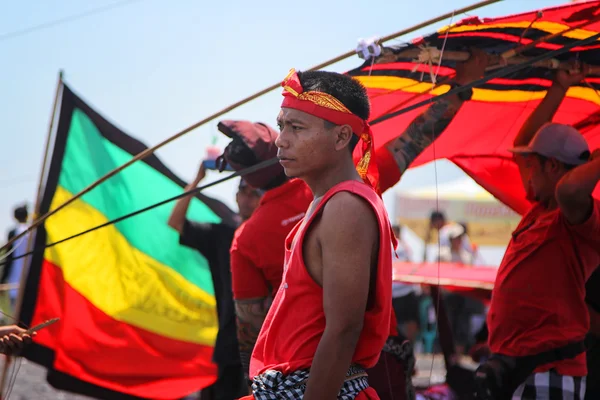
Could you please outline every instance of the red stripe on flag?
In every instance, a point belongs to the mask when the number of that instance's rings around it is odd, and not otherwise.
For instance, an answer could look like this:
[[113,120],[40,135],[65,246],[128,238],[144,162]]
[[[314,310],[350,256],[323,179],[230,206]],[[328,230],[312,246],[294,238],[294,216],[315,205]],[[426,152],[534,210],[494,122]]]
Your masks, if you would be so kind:
[[[55,350],[55,369],[81,380],[116,391],[136,396],[155,399],[169,399],[180,398],[212,384],[216,379],[217,368],[211,361],[213,351],[212,347],[174,340],[118,321],[102,312],[64,281],[60,268],[45,260],[40,279],[38,301],[34,317],[34,323],[56,315],[57,299],[62,305],[61,319],[52,332],[49,328],[40,332],[36,341]],[[62,291],[62,298],[57,297]]]
[[[31,326],[35,326],[43,322],[53,318],[62,318],[62,304],[64,281],[61,269],[55,267],[44,259],[40,274],[37,298],[37,303],[32,317]],[[56,340],[60,332],[61,320],[59,322],[41,330],[36,335],[35,342],[52,350],[56,348]]]

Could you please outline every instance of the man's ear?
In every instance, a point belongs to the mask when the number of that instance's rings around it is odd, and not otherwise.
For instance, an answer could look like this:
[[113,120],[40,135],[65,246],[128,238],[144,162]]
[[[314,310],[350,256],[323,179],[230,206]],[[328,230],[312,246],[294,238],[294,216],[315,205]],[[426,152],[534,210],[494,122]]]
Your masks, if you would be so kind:
[[548,158],[546,162],[550,167],[550,172],[558,172],[562,167],[562,163],[556,159],[554,158]]
[[352,128],[346,124],[336,127],[336,150],[340,150],[348,146],[352,138],[353,134]]

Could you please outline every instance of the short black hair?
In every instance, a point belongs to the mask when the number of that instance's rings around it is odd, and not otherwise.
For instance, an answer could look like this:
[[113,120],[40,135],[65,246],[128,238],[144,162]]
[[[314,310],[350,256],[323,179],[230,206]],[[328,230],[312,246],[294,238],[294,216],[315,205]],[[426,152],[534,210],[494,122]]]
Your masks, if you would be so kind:
[[468,223],[465,221],[460,222],[458,223],[463,227],[464,231],[464,235],[468,235],[469,231],[468,233]]
[[28,217],[28,211],[27,206],[19,206],[14,209],[14,218],[18,221],[22,223],[26,222]]
[[[336,98],[350,110],[354,114],[364,120],[368,120],[370,116],[370,102],[365,88],[361,83],[347,75],[333,72],[323,71],[307,71],[305,72],[298,72],[298,77],[302,86],[305,91],[316,91],[326,93]],[[352,152],[359,140],[358,135],[362,132],[354,132],[355,134],[351,139],[349,147]],[[335,125],[325,120],[326,128],[333,128]]]
[[432,222],[437,220],[444,221],[446,220],[445,215],[443,212],[439,211],[433,211],[431,214],[430,219]]

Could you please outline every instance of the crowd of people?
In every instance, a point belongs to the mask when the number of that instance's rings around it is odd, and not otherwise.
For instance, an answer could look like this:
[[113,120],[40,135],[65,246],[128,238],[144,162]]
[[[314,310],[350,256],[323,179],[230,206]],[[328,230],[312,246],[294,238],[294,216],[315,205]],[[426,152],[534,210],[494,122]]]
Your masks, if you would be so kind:
[[[219,327],[213,358],[219,369],[216,383],[202,392],[202,399],[415,399],[411,380],[415,365],[413,348],[422,326],[419,310],[424,288],[392,282],[392,262],[410,257],[402,243],[400,227],[392,225],[380,195],[396,184],[414,160],[444,131],[473,90],[466,90],[433,103],[390,142],[375,149],[369,124],[370,106],[366,91],[359,82],[343,74],[322,71],[292,72],[282,81],[283,99],[277,118],[277,128],[246,121],[221,121],[217,128],[231,140],[219,161],[239,171],[278,156],[279,163],[243,176],[236,195],[240,218],[236,225],[198,223],[185,217],[191,196],[179,199],[167,223],[179,233],[179,242],[202,253],[209,261],[215,289]],[[578,64],[572,73],[559,70],[546,96],[524,125],[512,148],[532,207],[513,234],[498,274],[485,324],[487,353],[479,370],[478,390],[518,399],[585,399],[588,370],[583,340],[597,323],[597,307],[589,298],[586,306],[586,282],[600,263],[600,202],[591,197],[600,177],[600,158],[598,150],[591,152],[583,136],[573,127],[550,122],[570,86],[585,78],[586,67]],[[446,220],[443,214],[433,213],[430,225],[439,232],[439,261],[471,264],[473,257],[466,226]],[[485,315],[483,305],[447,292],[444,297],[460,353],[475,344],[464,315]],[[489,58],[475,49],[469,60],[459,65],[452,86],[461,87],[483,76]],[[1,331],[0,351],[11,352],[32,339],[26,332]],[[196,187],[207,173],[203,162],[194,181],[186,189]]]
[[[417,256],[402,237],[402,225],[393,225],[394,232],[398,240],[398,246],[392,256],[394,261],[413,263],[432,261],[442,263],[451,263],[473,268],[477,253],[477,247],[471,243],[468,233],[468,223],[448,221],[444,212],[440,211],[432,211],[424,243],[425,252],[422,259]],[[435,332],[436,324],[435,305],[429,293],[428,286],[397,282],[393,282],[392,286],[393,296],[393,307],[397,317],[399,332],[414,345],[415,352],[430,352],[439,350],[439,341],[435,340],[435,333],[429,335],[433,340],[428,340],[426,332]],[[476,335],[482,327],[486,312],[486,308],[483,302],[475,297],[449,291],[444,291],[444,299],[448,318],[451,326],[457,354],[461,355],[468,354],[471,347],[476,344]],[[436,232],[437,236],[436,252],[433,258],[427,256],[427,245],[432,239],[432,232]]]

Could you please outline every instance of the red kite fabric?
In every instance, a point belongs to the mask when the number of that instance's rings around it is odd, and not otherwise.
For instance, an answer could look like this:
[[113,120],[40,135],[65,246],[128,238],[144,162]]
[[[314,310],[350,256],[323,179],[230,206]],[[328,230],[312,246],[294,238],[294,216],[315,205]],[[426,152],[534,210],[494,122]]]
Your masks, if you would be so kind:
[[393,280],[397,282],[410,283],[419,283],[431,285],[436,285],[461,288],[473,288],[491,290],[493,287],[498,269],[495,267],[466,265],[454,263],[422,263],[400,262],[394,262],[393,267]]
[[[399,53],[425,45],[442,49],[445,38],[445,51],[466,51],[470,47],[477,47],[491,54],[499,54],[572,27],[579,27],[540,44],[520,54],[525,57],[534,57],[581,39],[589,38],[600,31],[600,1],[571,4],[492,19],[467,18],[450,27],[446,38],[447,26],[432,34],[418,39],[409,44],[385,48],[382,55],[347,73],[360,81],[367,87],[372,105],[372,121],[411,105],[444,93],[450,89],[449,85],[441,85],[430,93],[425,95],[432,87],[429,65],[419,65]],[[411,167],[417,167],[433,160],[446,158],[458,166],[494,196],[517,212],[523,214],[529,208],[516,166],[508,150],[521,126],[546,93],[547,88],[551,85],[552,71],[546,68],[528,67],[506,77],[493,79],[474,89],[472,99],[463,106],[447,130],[415,160]],[[570,89],[553,121],[575,125],[584,134],[592,150],[600,147],[600,77],[590,77],[583,83]],[[381,146],[396,136],[423,110],[425,106],[372,125],[377,146]],[[576,57],[589,64],[600,67],[600,40],[584,46],[577,46],[557,58],[563,62]],[[442,60],[437,81],[454,76],[455,62]]]
[[497,268],[484,266],[470,266],[454,263],[424,263],[394,262],[393,267],[393,281],[397,282],[430,285],[438,285],[449,291],[463,294],[468,296],[477,298],[485,303],[489,303],[497,272]]

